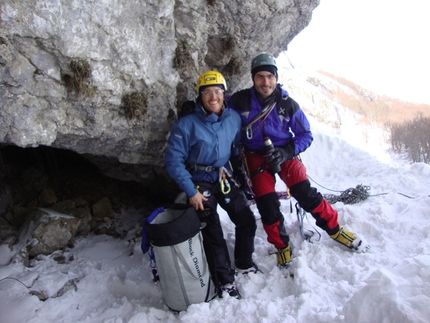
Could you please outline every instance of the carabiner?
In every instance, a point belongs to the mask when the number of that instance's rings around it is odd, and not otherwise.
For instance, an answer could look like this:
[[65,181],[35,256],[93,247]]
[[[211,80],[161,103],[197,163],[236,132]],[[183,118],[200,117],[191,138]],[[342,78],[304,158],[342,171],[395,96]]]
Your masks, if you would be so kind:
[[246,127],[246,131],[245,129],[247,139],[252,139],[253,135],[253,132],[251,127]]
[[226,195],[230,192],[231,188],[229,182],[226,178],[226,175],[224,171],[224,167],[221,167],[219,171],[219,180],[221,188],[221,192],[225,195]]

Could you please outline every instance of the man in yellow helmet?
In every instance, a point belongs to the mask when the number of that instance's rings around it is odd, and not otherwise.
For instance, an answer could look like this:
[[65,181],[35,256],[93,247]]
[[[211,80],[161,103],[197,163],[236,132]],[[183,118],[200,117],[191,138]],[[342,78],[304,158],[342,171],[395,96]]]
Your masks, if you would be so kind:
[[216,275],[213,279],[218,281],[220,288],[220,292],[225,291],[231,296],[239,298],[239,293],[234,283],[235,279],[235,272],[232,268],[217,209],[218,204],[225,210],[236,227],[236,234],[234,254],[235,266],[238,270],[247,270],[254,271],[258,270],[252,259],[256,226],[255,217],[250,209],[243,191],[236,186],[230,175],[231,168],[229,162],[231,155],[238,154],[239,148],[241,120],[239,114],[224,105],[224,91],[228,89],[223,75],[216,71],[208,71],[200,75],[197,82],[196,91],[198,96],[195,102],[194,112],[179,119],[172,127],[164,160],[167,171],[187,196],[189,202],[198,212],[201,221],[207,224],[202,230],[206,250],[213,250],[214,264]]

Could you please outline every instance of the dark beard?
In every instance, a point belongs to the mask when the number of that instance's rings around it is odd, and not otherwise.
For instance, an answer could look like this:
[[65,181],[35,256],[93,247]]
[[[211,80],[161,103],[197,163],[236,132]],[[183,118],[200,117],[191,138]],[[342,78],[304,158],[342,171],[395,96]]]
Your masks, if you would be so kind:
[[281,97],[281,92],[279,88],[277,87],[276,87],[272,94],[268,97],[267,98],[263,98],[259,93],[258,91],[255,91],[257,99],[260,104],[262,108],[264,108],[268,106],[274,102],[278,102]]

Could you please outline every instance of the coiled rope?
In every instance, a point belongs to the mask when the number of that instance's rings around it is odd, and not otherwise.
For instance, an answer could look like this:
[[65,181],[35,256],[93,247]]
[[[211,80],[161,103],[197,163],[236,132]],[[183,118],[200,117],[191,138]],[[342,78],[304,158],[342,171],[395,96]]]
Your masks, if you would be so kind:
[[[344,191],[339,191],[333,190],[323,186],[314,180],[309,176],[310,181],[311,180],[318,185],[323,188],[330,191],[342,193],[338,196],[333,194],[323,194],[323,197],[331,204],[338,202],[342,202],[345,204],[354,204],[365,200],[372,196],[377,196],[386,195],[389,193],[383,193],[372,195],[370,195],[370,186],[359,184],[354,188],[350,188]],[[414,199],[414,197],[409,196],[403,193],[396,192],[399,194],[410,199]]]
[[344,191],[338,196],[337,196],[333,194],[327,194],[323,195],[326,200],[331,204],[333,204],[337,202],[342,202],[345,204],[355,204],[362,201],[366,200],[370,195],[369,190],[370,192],[370,186],[366,186],[362,184],[358,185],[354,188],[350,188]]

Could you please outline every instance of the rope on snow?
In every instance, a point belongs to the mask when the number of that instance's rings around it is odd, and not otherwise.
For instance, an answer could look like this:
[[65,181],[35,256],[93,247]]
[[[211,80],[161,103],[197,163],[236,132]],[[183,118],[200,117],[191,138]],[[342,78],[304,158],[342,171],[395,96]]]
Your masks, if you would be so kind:
[[358,185],[354,188],[350,188],[344,191],[338,196],[331,194],[325,194],[324,197],[330,204],[333,204],[337,202],[342,202],[345,204],[354,204],[365,200],[370,196],[369,192],[370,190],[370,186],[366,186],[359,184],[361,185]]

